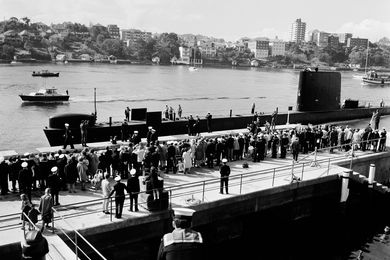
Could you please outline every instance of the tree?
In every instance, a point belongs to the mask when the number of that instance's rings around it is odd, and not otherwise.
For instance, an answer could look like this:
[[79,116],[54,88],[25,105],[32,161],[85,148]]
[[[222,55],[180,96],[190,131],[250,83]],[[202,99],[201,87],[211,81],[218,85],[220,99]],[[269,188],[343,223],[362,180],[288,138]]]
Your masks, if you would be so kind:
[[117,57],[123,57],[123,48],[122,43],[120,40],[116,39],[105,39],[101,46],[101,49],[108,55],[113,55]]
[[14,47],[6,44],[4,44],[2,48],[2,57],[6,59],[13,59],[14,53],[15,55],[15,51]]
[[25,25],[27,29],[30,25],[30,21],[31,21],[28,17],[24,17],[20,19],[25,23]]

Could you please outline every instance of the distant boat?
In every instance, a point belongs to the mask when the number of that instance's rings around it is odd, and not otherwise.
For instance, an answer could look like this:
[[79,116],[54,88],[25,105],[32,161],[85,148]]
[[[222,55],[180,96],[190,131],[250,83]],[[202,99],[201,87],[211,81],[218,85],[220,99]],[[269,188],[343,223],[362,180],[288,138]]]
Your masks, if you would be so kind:
[[195,67],[192,66],[187,69],[190,71],[197,71],[198,69],[199,68]]
[[46,89],[42,89],[37,92],[33,92],[29,94],[23,94],[19,95],[23,101],[34,102],[47,103],[68,101],[69,97],[68,93],[64,94],[59,94],[55,88],[50,88]]
[[9,63],[12,65],[18,65],[22,64],[22,62],[14,60],[13,60]]
[[366,76],[365,75],[362,79],[364,83],[366,83],[374,85],[390,85],[390,75],[379,75],[374,71],[369,71]]
[[33,71],[32,76],[35,77],[59,77],[59,72],[55,73],[54,72],[50,72],[47,70],[43,70],[39,72],[37,72]]

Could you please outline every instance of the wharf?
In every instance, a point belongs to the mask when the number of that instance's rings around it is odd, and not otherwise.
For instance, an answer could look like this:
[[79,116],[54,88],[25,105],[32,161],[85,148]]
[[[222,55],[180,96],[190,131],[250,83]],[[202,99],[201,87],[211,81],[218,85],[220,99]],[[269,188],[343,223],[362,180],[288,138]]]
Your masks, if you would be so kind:
[[[331,154],[325,152],[316,154],[318,163],[312,167],[306,166],[304,170],[302,166],[292,167],[292,159],[290,155],[285,159],[273,159],[268,157],[264,161],[257,163],[247,160],[229,162],[232,171],[231,179],[235,176],[259,172],[258,175],[251,175],[245,180],[246,184],[241,188],[238,184],[239,179],[231,180],[229,185],[229,194],[219,194],[219,171],[217,167],[211,169],[205,168],[192,168],[190,174],[177,173],[161,174],[164,181],[164,188],[168,189],[175,186],[205,181],[216,180],[207,185],[203,200],[206,203],[214,202],[257,191],[285,186],[291,184],[291,172],[305,181],[333,175],[340,175],[347,169],[336,165],[340,163],[348,164],[350,157],[340,156],[342,152]],[[135,225],[145,223],[145,218],[159,218],[160,212],[151,212],[146,209],[146,205],[142,204],[142,195],[140,201],[140,212],[128,212],[128,201],[126,200],[122,219],[113,218],[111,223],[110,216],[101,212],[101,202],[97,200],[102,198],[101,192],[90,189],[82,192],[78,183],[76,187],[77,193],[60,192],[60,200],[61,206],[55,207],[64,216],[73,229],[84,230],[98,226],[101,231],[109,224],[130,221]],[[22,231],[20,227],[20,202],[18,193],[0,197],[0,246],[19,242]],[[193,206],[190,201],[202,201],[202,192],[195,192],[193,187],[188,187],[180,190],[181,194],[194,194],[185,196],[173,196],[171,206]],[[356,151],[354,160],[365,157],[373,159],[380,154],[388,154],[388,152],[378,153]],[[32,201],[35,205],[39,205],[39,198],[43,193],[35,190]],[[56,229],[72,230],[66,225],[57,220],[55,224]],[[301,161],[309,164],[313,161],[313,157],[309,156]],[[281,169],[273,180],[272,176],[272,169]],[[248,163],[248,168],[241,167],[244,162]],[[48,235],[49,231],[45,231],[44,235]],[[179,191],[173,190],[173,195]],[[73,207],[75,203],[80,205]],[[1,217],[7,215],[11,217]]]

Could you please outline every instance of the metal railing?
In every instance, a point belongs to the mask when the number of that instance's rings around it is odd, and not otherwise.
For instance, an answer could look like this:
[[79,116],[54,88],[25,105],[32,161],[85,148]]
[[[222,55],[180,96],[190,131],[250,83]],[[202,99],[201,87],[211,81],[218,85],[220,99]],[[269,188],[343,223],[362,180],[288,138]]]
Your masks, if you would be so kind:
[[[57,225],[56,229],[60,231],[69,241],[74,247],[74,251],[76,259],[77,260],[79,259],[79,255],[81,252],[81,255],[87,259],[91,260],[91,259],[98,259],[107,260],[88,240],[75,229],[71,226],[69,222],[65,220],[65,218],[54,208],[52,208],[54,213],[56,213],[63,222],[69,226],[71,230],[70,231],[66,231],[63,227]],[[80,246],[80,242],[83,242],[86,246],[87,244],[87,248],[92,249],[94,256],[93,258],[90,257]],[[74,239],[70,236],[73,232]],[[53,223],[53,230],[54,228],[54,221]],[[54,220],[54,215],[53,218]]]

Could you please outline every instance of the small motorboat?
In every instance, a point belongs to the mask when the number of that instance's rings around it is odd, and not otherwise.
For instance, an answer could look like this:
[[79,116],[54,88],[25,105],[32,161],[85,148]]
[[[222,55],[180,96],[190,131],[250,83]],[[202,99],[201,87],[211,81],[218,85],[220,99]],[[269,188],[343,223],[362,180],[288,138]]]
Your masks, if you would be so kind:
[[55,88],[49,88],[47,89],[42,89],[37,92],[33,92],[29,94],[24,94],[18,95],[21,97],[22,101],[33,102],[47,103],[60,102],[65,102],[69,100],[68,90],[66,94],[59,94]]
[[59,72],[50,72],[47,70],[43,70],[39,72],[37,72],[33,71],[32,76],[35,77],[59,77]]
[[195,67],[192,66],[187,69],[190,71],[197,71],[198,69],[199,68]]
[[375,85],[390,85],[390,75],[380,75],[376,73],[378,72],[373,71],[369,71],[366,76],[363,77],[362,80],[365,83]]

